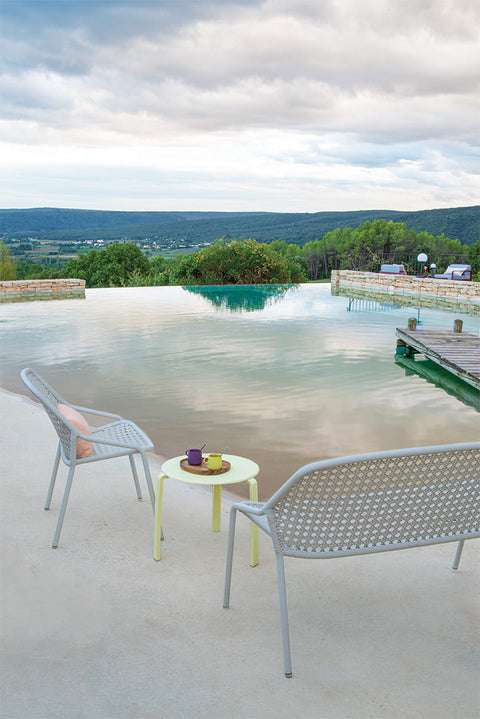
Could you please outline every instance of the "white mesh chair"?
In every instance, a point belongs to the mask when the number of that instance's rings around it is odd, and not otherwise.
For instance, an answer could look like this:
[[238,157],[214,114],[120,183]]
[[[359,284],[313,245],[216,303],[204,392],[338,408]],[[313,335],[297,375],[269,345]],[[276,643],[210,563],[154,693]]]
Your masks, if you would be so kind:
[[[76,467],[93,462],[124,456],[128,456],[138,499],[142,499],[134,458],[135,453],[141,455],[149,493],[153,510],[155,505],[155,497],[146,452],[153,449],[153,444],[146,434],[135,424],[114,414],[77,406],[70,404],[53,389],[47,383],[37,372],[29,368],[25,368],[20,373],[23,382],[44,407],[57,433],[59,441],[44,509],[49,510],[55,484],[60,458],[69,468],[67,480],[52,546],[57,548]],[[90,435],[83,433],[58,409],[58,405],[63,405],[72,410],[108,418],[113,421],[101,426],[89,428]],[[81,458],[77,456],[80,441],[92,455]]]
[[317,462],[301,468],[266,503],[242,502],[233,505],[230,518],[223,607],[229,608],[236,514],[240,512],[271,536],[276,557],[285,672],[286,677],[292,676],[284,564],[284,557],[329,558],[394,550],[448,542],[459,542],[452,569],[457,569],[465,540],[480,536],[480,443],[475,443],[411,449],[361,455]]

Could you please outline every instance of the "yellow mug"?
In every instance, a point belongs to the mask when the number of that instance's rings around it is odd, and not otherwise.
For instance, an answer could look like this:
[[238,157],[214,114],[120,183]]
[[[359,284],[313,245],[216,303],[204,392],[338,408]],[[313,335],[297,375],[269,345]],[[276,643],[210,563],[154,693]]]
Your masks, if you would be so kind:
[[210,454],[202,461],[206,463],[209,470],[218,470],[222,468],[222,457],[219,453]]

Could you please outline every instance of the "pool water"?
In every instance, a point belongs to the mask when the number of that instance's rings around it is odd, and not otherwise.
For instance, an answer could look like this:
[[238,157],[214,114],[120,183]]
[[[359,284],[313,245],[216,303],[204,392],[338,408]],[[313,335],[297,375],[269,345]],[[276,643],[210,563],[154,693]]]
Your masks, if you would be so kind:
[[[229,453],[253,458],[260,466],[259,497],[266,498],[302,465],[319,459],[388,449],[479,440],[480,416],[475,407],[476,390],[466,387],[474,401],[469,403],[460,397],[465,384],[449,376],[450,393],[395,363],[396,327],[404,327],[417,310],[378,303],[354,303],[346,297],[331,296],[329,283],[281,287],[189,288],[172,287],[87,289],[85,299],[8,303],[0,306],[1,384],[7,390],[28,394],[18,375],[23,366],[34,367],[70,402],[118,413],[138,423],[154,441],[156,452],[166,457],[182,454],[186,448],[207,444],[206,450],[219,451],[229,444]],[[420,318],[424,328],[452,329],[454,317],[464,319],[464,331],[480,334],[480,318],[422,308]]]

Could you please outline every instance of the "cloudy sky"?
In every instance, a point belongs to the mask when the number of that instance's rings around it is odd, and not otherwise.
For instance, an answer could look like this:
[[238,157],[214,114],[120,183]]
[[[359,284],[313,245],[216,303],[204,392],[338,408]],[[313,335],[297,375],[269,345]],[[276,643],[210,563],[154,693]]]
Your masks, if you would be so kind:
[[306,211],[374,209],[410,210],[480,204],[480,3],[476,0],[110,0],[1,0],[2,109],[0,143],[1,207],[36,207],[43,206],[135,210]]

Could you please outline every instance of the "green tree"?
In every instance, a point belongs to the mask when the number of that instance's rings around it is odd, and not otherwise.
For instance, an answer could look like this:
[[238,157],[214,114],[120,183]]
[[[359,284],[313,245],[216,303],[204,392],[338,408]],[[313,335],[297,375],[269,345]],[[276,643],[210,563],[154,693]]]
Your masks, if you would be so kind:
[[150,268],[149,258],[135,245],[130,243],[121,244],[113,243],[106,248],[98,250],[94,249],[85,254],[79,255],[77,259],[71,260],[66,264],[63,272],[65,277],[74,277],[80,279],[84,279],[88,288],[97,287],[139,286],[147,284]]
[[480,281],[480,240],[477,240],[469,249],[468,255],[469,259],[469,263],[472,268],[472,279],[475,281]]
[[372,222],[367,221],[355,229],[350,228],[338,229],[328,233],[319,241],[307,242],[302,251],[309,278],[328,277],[333,269],[348,269],[378,271],[382,263],[403,263],[410,273],[415,273],[418,269],[416,258],[421,251],[427,252],[429,263],[434,262],[441,268],[455,261],[462,261],[468,252],[468,247],[462,245],[458,239],[451,240],[443,235],[436,237],[426,232],[415,233],[404,224],[380,219]]
[[202,251],[189,255],[180,256],[176,265],[172,267],[172,276],[174,284],[195,285],[261,284],[292,283],[304,281],[305,276],[299,264],[278,254],[266,244],[259,243],[251,239],[241,241],[220,239]]
[[324,256],[322,241],[316,240],[305,243],[302,254],[306,266],[308,278],[311,280],[316,280],[321,276]]
[[17,279],[52,279],[59,278],[64,276],[61,267],[56,263],[47,265],[42,262],[35,262],[28,260],[19,259],[16,264],[16,275]]
[[150,260],[150,264],[148,280],[148,285],[166,285],[170,284],[170,272],[169,268],[170,264],[168,260],[160,256],[156,256]]
[[16,269],[15,262],[11,259],[10,254],[10,250],[3,241],[0,241],[0,280],[14,280],[16,276]]

